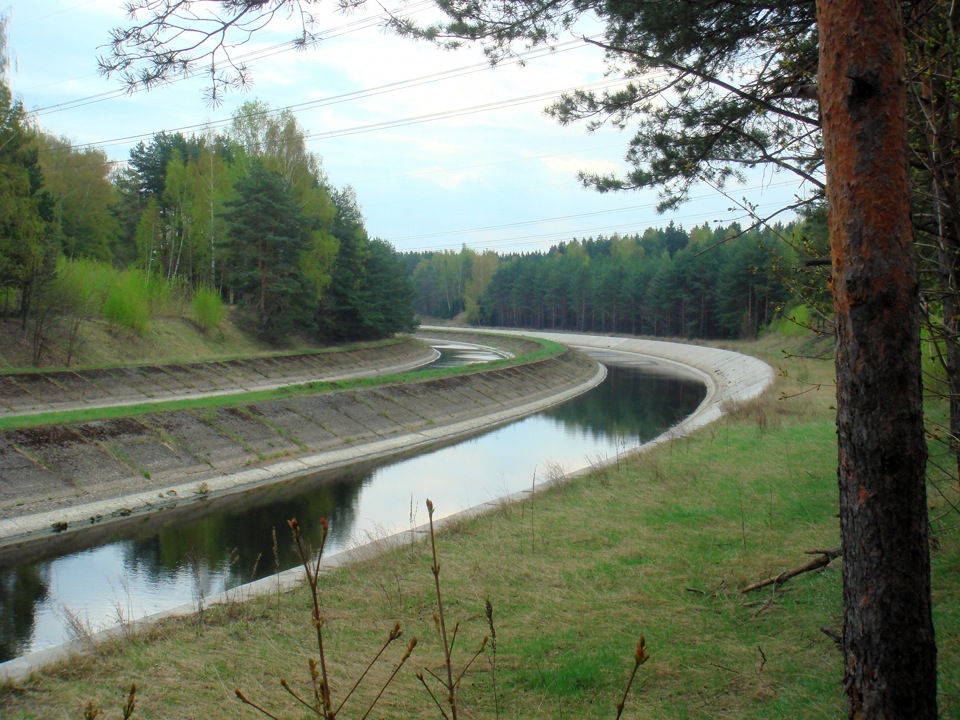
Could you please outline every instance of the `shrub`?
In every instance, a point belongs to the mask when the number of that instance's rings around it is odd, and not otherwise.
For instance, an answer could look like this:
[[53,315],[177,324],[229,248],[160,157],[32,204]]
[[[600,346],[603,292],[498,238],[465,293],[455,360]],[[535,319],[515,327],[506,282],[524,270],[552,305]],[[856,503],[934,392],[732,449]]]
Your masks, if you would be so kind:
[[150,314],[150,291],[148,277],[140,270],[126,270],[119,273],[113,278],[107,291],[103,307],[103,317],[111,326],[133,330],[142,335],[149,328]]
[[226,309],[219,294],[210,288],[198,288],[193,296],[192,305],[194,320],[204,333],[208,333],[216,329],[224,318]]
[[174,317],[182,316],[187,310],[192,295],[189,282],[183,277],[166,278],[161,275],[155,273],[150,275],[147,285],[149,292],[149,307],[151,317],[165,316]]

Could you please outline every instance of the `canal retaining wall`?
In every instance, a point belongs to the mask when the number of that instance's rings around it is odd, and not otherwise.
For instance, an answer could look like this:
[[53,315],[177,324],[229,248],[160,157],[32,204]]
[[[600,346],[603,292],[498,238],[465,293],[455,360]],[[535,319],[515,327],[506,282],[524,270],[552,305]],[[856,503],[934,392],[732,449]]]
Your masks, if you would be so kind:
[[[526,364],[427,381],[387,385],[365,390],[333,392],[237,406],[151,413],[134,417],[0,432],[0,546],[14,546],[228,493],[430,445],[523,416],[589,389],[603,378],[603,369],[580,353],[568,349],[562,355]],[[506,343],[516,349],[539,344],[509,338]]]
[[[641,358],[663,368],[672,368],[679,373],[699,377],[707,387],[706,397],[696,411],[682,423],[645,446],[649,447],[688,433],[719,418],[723,413],[758,396],[773,383],[773,369],[758,359],[722,349],[640,339],[591,335],[498,331],[498,335],[517,335],[537,336],[596,353],[624,353],[634,360]],[[557,394],[548,392],[539,399],[481,417],[454,423],[444,428],[424,428],[422,435],[443,434],[448,438],[477,431],[498,422],[506,422],[521,409],[525,412],[533,412],[579,392],[581,388],[573,386]],[[294,568],[205,600],[208,605],[294,588],[303,582],[303,568]],[[47,649],[0,665],[0,679],[12,680],[26,677],[36,668],[55,661],[84,648],[76,644],[68,644]],[[330,568],[349,563],[359,553],[363,556],[429,536],[429,527],[421,526],[410,531],[377,540],[371,547],[350,550],[324,558],[324,568]],[[95,640],[102,640],[145,627],[165,618],[188,616],[197,611],[193,605],[184,605],[134,622],[128,627],[108,629],[99,634]],[[509,502],[525,499],[531,491],[522,491],[436,520],[439,528]],[[454,337],[438,329],[426,328],[419,334],[493,345],[505,350],[502,340],[493,338],[483,332],[474,331]],[[577,375],[594,366],[576,354],[564,356],[563,362],[550,371],[564,376]],[[500,378],[504,390],[518,378],[512,373]],[[22,532],[0,521],[0,534]],[[602,368],[585,385],[589,387],[603,378]],[[546,484],[563,481],[563,478],[551,478]],[[384,448],[386,455],[400,450]],[[293,469],[294,474],[302,474],[303,470]],[[374,447],[384,440],[366,447]]]
[[106,368],[5,373],[0,375],[0,417],[100,407],[141,404],[165,400],[248,392],[319,380],[331,381],[404,372],[431,362],[439,354],[428,345],[409,336],[381,344],[215,361],[110,367]]

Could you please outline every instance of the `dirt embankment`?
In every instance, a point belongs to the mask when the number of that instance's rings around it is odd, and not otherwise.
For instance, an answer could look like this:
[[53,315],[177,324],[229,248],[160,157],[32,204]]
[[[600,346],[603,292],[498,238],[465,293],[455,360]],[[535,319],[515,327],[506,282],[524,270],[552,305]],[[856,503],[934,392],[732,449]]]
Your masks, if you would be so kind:
[[[232,407],[154,413],[128,418],[0,432],[0,518],[15,518],[145,492],[154,492],[151,506],[183,501],[171,495],[170,487],[189,485],[198,495],[224,477],[258,468],[264,478],[292,459],[311,457],[312,469],[322,469],[317,458],[384,440],[394,441],[397,448],[420,441],[432,428],[488,415],[552,397],[560,391],[585,384],[596,375],[598,364],[575,351],[530,364],[436,380],[293,398]],[[529,351],[528,341],[511,342],[511,347]],[[483,343],[500,345],[499,341],[484,336]],[[97,523],[106,518],[91,515],[90,522]]]

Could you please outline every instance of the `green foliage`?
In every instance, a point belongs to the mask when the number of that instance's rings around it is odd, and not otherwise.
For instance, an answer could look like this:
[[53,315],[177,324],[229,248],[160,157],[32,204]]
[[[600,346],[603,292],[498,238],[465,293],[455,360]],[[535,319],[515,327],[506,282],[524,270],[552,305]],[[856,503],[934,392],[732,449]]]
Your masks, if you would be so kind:
[[149,309],[151,316],[178,316],[184,313],[190,304],[189,300],[192,294],[191,288],[184,278],[175,277],[167,278],[158,274],[144,274],[148,295]]
[[399,332],[412,330],[416,324],[412,312],[413,288],[407,277],[403,262],[390,244],[380,240],[369,240],[357,199],[352,187],[333,192],[332,197],[337,210],[331,233],[338,243],[338,250],[331,272],[331,280],[317,307],[316,321],[317,335],[323,342],[338,342],[384,338]]
[[22,104],[14,98],[6,81],[6,15],[0,14],[0,131],[0,288],[12,290],[6,297],[15,297],[22,328],[26,329],[28,317],[54,278],[58,248],[53,198],[43,187],[43,174],[40,167],[33,132]]
[[[410,285],[393,249],[387,244],[370,243],[352,190],[334,191],[325,177],[320,157],[306,149],[307,132],[289,110],[274,114],[264,102],[243,104],[227,134],[188,135],[162,132],[132,148],[128,164],[110,181],[103,151],[73,148],[69,139],[31,132],[22,106],[15,101],[1,74],[7,67],[5,56],[0,62],[0,162],[0,299],[3,313],[18,313],[25,335],[31,322],[36,365],[51,334],[67,328],[70,363],[83,319],[98,313],[113,327],[145,333],[152,315],[182,316],[189,304],[200,327],[212,331],[223,317],[223,305],[216,295],[238,305],[260,338],[277,343],[297,332],[335,341],[381,338],[414,327]],[[106,266],[74,264],[90,259],[121,267],[121,274]],[[0,56],[6,46],[0,27]]]
[[362,305],[362,326],[356,330],[358,339],[376,339],[391,336],[398,332],[408,332],[414,330],[416,325],[412,310],[413,289],[392,246],[382,240],[374,240],[369,243],[360,298]]
[[797,337],[807,334],[814,321],[814,315],[808,305],[800,304],[787,311],[783,315],[772,327],[773,330],[786,337]]
[[243,269],[235,274],[235,286],[246,304],[255,308],[257,333],[267,341],[278,342],[297,329],[309,323],[313,298],[309,281],[299,268],[300,255],[309,247],[309,228],[307,219],[301,215],[282,178],[277,172],[271,171],[257,158],[250,162],[248,174],[239,180],[236,186],[238,198],[226,204],[230,233],[230,250],[235,265]]
[[117,273],[111,278],[105,292],[102,309],[103,318],[114,328],[122,328],[142,334],[148,329],[150,317],[150,285],[148,277],[141,271],[133,269]]
[[194,319],[204,332],[209,333],[216,329],[224,318],[226,313],[226,309],[220,296],[217,292],[209,288],[199,288],[194,292],[192,304]]
[[63,297],[70,312],[79,314],[88,315],[98,311],[99,300],[98,293],[102,283],[102,278],[105,270],[109,272],[112,268],[96,260],[84,259],[69,260],[60,259],[57,270],[59,291]]
[[60,138],[38,131],[34,140],[37,144],[39,165],[43,173],[44,185],[52,200],[64,255],[72,259],[89,258],[109,262],[119,231],[119,224],[110,209],[116,199],[116,190],[109,178],[111,165],[104,150],[90,147],[75,149],[68,138]]
[[499,257],[490,252],[480,255],[465,248],[458,253],[409,254],[407,262],[415,288],[414,308],[426,316],[453,317],[466,308],[470,322],[546,329],[707,338],[753,337],[775,320],[780,307],[798,302],[796,287],[788,282],[797,272],[803,253],[796,248],[793,229],[779,226],[744,232],[737,226],[711,228],[707,223],[688,232],[672,223],[665,228],[648,228],[642,235],[601,237],[562,243],[545,252]]

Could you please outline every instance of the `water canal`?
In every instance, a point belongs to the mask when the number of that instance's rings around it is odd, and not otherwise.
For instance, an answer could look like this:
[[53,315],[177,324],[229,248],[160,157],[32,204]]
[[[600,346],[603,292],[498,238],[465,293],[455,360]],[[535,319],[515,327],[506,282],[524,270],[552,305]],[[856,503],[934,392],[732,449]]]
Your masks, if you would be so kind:
[[[456,443],[409,457],[350,467],[215,500],[202,501],[107,530],[108,535],[72,538],[69,549],[48,545],[33,556],[0,557],[0,662],[65,642],[78,630],[93,631],[184,604],[201,602],[203,598],[296,565],[285,521],[296,516],[307,534],[316,530],[321,516],[330,520],[329,552],[345,549],[374,537],[401,531],[426,521],[425,498],[432,498],[439,517],[523,489],[559,470],[570,472],[614,457],[653,438],[691,413],[701,403],[706,391],[699,381],[682,377],[660,365],[621,354],[597,352],[594,356],[609,367],[606,380],[595,389],[554,408]],[[444,348],[439,363],[453,364],[491,359],[474,348]]]

